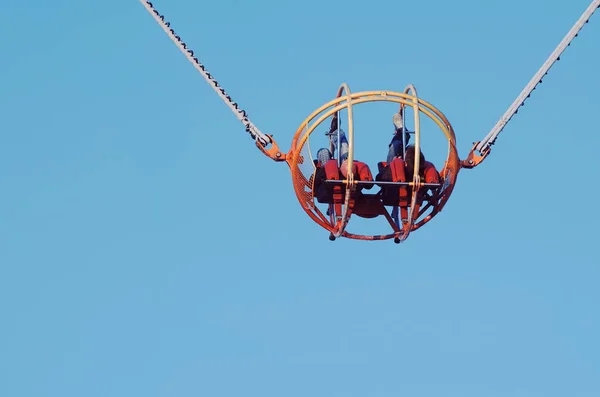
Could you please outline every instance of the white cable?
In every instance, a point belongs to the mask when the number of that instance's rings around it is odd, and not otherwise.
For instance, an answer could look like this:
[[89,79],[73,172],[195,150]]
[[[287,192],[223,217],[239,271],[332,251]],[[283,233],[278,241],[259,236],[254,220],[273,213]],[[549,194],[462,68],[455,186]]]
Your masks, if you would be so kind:
[[600,6],[600,0],[594,0],[571,29],[558,46],[553,52],[516,99],[485,138],[477,145],[476,149],[480,152],[494,144],[497,137],[518,110],[524,103],[551,68],[553,64],[559,60],[561,55],[577,35],[593,14]]
[[249,119],[245,110],[241,109],[238,104],[234,102],[231,98],[211,74],[207,72],[203,64],[194,56],[194,52],[190,49],[186,45],[170,26],[170,23],[165,21],[164,16],[159,13],[151,2],[146,0],[139,0],[165,32],[200,73],[214,90],[221,98],[237,117],[246,127],[246,131],[250,133],[253,138],[259,140],[262,145],[265,146],[272,142],[270,138],[259,130]]

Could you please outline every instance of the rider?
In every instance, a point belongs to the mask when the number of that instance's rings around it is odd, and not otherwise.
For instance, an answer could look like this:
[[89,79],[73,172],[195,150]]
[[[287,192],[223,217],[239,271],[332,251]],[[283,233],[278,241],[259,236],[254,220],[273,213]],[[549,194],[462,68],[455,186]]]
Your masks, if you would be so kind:
[[[379,172],[376,177],[376,180],[387,181],[392,181],[392,176],[390,166],[392,162],[396,157],[402,159],[405,157],[405,153],[410,137],[410,132],[404,127],[403,118],[403,108],[401,107],[399,111],[393,115],[394,135],[388,147],[388,153],[386,161],[378,163],[378,168]],[[404,143],[402,134],[404,130]]]
[[[334,154],[338,151],[339,161],[339,168],[336,164],[335,173],[339,173],[342,178],[347,178],[347,161],[349,153],[349,144],[345,132],[338,127],[337,118],[337,113],[332,120],[330,128],[326,134],[329,138],[330,142],[330,148],[322,148],[317,151],[317,158],[315,162],[316,170],[314,177],[314,184],[315,194],[318,198],[320,202],[330,200],[325,197],[331,197],[333,186],[323,183],[327,178],[325,167],[327,163],[334,159]],[[369,182],[373,181],[373,177],[367,164],[360,161],[353,160],[353,170],[356,180]],[[360,192],[364,189],[370,190],[374,184],[362,184],[358,186],[357,191]]]

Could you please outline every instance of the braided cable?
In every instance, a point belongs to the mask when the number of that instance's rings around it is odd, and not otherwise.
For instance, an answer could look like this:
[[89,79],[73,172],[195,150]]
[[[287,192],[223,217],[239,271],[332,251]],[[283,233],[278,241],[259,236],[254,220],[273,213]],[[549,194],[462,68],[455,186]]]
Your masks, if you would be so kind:
[[219,96],[245,126],[246,130],[254,140],[259,142],[264,147],[273,142],[271,138],[259,130],[250,120],[246,111],[240,108],[220,85],[214,77],[208,72],[203,64],[194,55],[194,51],[188,48],[187,44],[183,42],[180,36],[175,33],[171,26],[170,22],[165,21],[164,15],[160,14],[151,2],[147,0],[140,0],[146,9],[161,26],[165,32],[200,73]]
[[600,0],[593,0],[589,6],[556,48],[538,71],[496,124],[484,139],[477,145],[476,149],[481,152],[491,147],[495,142],[498,136],[507,124],[518,111],[520,107],[524,106],[526,100],[530,97],[532,93],[542,81],[542,80],[548,73],[553,65],[560,60],[560,56],[578,35],[594,13],[600,6]]

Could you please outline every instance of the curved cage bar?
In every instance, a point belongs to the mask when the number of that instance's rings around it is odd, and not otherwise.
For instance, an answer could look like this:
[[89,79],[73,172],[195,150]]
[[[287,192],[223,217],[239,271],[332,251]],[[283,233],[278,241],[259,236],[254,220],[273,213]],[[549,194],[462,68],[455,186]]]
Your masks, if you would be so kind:
[[[349,86],[345,83],[343,83],[338,90],[337,98],[341,98],[344,92],[346,93],[345,100],[346,98],[345,107],[348,113],[348,130],[347,134],[348,146],[348,153],[345,162],[347,163],[346,180],[346,193],[344,201],[342,217],[341,221],[336,226],[336,230],[331,234],[335,238],[339,238],[344,232],[348,224],[351,214],[351,210],[350,201],[355,190],[353,169],[354,155],[354,136],[352,102],[351,92]],[[338,150],[341,150],[340,133],[340,126],[338,122]],[[344,166],[342,161],[339,166]],[[338,121],[339,119],[339,112],[335,112],[338,114]],[[341,160],[341,156],[337,157]]]
[[[419,177],[420,161],[421,157],[416,154],[413,169],[413,181],[410,210],[408,215],[408,219],[403,228],[403,233],[397,237],[398,241],[402,241],[406,240],[413,229],[416,218],[415,209],[417,202],[419,191],[421,189],[420,184],[420,175]],[[411,97],[414,116],[415,133],[415,153],[420,153],[420,113],[419,100],[416,88],[411,84],[404,89],[404,94],[409,94]]]

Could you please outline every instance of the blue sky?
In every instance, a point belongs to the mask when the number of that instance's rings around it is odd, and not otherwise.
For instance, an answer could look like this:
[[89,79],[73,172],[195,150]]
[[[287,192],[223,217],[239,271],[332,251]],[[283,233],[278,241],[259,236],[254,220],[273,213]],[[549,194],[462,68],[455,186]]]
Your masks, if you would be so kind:
[[[4,189],[0,199],[0,396],[329,396],[597,396],[600,392],[600,321],[597,314],[599,270],[596,199],[600,58],[600,16],[596,15],[499,138],[490,157],[478,169],[463,171],[448,205],[436,219],[401,245],[385,242],[329,241],[327,232],[311,222],[295,199],[287,165],[272,162],[257,150],[245,130],[137,1],[73,2],[57,0],[50,3],[4,2],[0,66],[0,181]],[[472,0],[415,2],[311,0],[296,3],[174,0],[154,3],[254,122],[287,150],[297,126],[314,109],[332,98],[343,81],[355,91],[375,89],[400,90],[409,83],[446,114],[456,130],[460,154],[465,157],[473,142],[483,138],[587,6],[589,0],[507,0],[499,4]],[[385,105],[358,107],[357,155],[372,165],[383,159],[391,133],[391,112]],[[445,149],[443,138],[424,148],[426,154]]]

